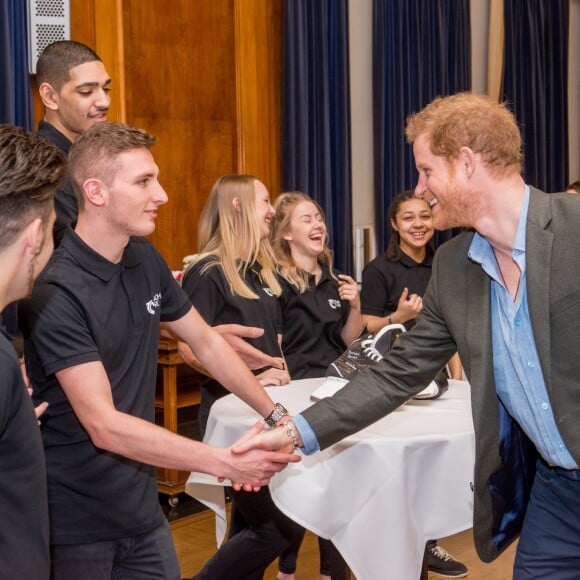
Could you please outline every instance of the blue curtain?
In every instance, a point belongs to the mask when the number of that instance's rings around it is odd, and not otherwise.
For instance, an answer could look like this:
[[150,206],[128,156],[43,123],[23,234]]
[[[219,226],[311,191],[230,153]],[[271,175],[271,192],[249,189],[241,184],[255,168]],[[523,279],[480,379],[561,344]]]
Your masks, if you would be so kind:
[[334,250],[336,267],[347,273],[352,273],[351,159],[350,150],[350,108],[348,50],[348,11],[347,0],[285,0],[284,13],[282,119],[282,190],[301,190],[317,200],[326,211],[330,247]]
[[[386,248],[388,237],[387,212],[392,198],[401,190],[414,188],[417,178],[411,146],[406,143],[404,129],[408,115],[418,111],[436,97],[471,89],[471,45],[469,0],[373,0],[373,91],[375,203],[375,224],[377,248],[379,252]],[[454,232],[439,232],[436,237],[438,242],[448,239]]]
[[18,125],[31,130],[33,129],[33,116],[30,80],[28,73],[28,53],[26,7],[26,3],[21,0],[1,0],[0,5],[0,122]]
[[505,43],[502,99],[507,101],[514,112],[522,130],[524,157],[524,177],[526,182],[549,192],[565,190],[568,177],[568,89],[567,85],[569,0],[504,0]]
[[[1,0],[0,5],[0,123],[8,123],[20,126],[29,130],[33,130],[33,116],[30,80],[28,73],[28,47],[27,36],[26,3],[21,0]],[[7,306],[0,314],[0,324],[4,325],[9,334],[16,336],[18,327],[16,303]]]

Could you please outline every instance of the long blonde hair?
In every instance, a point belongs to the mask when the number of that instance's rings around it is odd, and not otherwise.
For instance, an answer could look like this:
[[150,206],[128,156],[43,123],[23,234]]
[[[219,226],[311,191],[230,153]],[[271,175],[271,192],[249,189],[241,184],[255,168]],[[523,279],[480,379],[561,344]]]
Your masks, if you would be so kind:
[[[280,194],[274,204],[276,212],[273,222],[271,237],[272,245],[278,264],[278,269],[281,275],[291,284],[298,288],[301,294],[308,288],[309,273],[298,266],[294,260],[289,243],[283,236],[289,232],[292,215],[297,205],[302,202],[310,202],[315,206],[325,222],[325,215],[320,205],[306,194],[298,191]],[[324,248],[317,260],[322,264],[328,265],[331,276],[336,279],[332,267],[332,253],[327,244],[327,239],[325,239]]]
[[[261,266],[260,277],[270,288],[277,297],[281,294],[281,288],[275,273],[276,262],[269,240],[261,237],[260,226],[256,217],[255,202],[255,185],[258,180],[254,175],[233,174],[220,177],[214,185],[201,213],[198,228],[198,239],[199,253],[188,265],[187,270],[201,260],[210,256],[214,258],[203,268],[202,273],[217,265],[221,266],[232,293],[250,299],[260,299],[245,282],[246,271],[256,262]],[[240,248],[248,253],[240,259]],[[238,199],[238,206],[234,207],[234,199]]]

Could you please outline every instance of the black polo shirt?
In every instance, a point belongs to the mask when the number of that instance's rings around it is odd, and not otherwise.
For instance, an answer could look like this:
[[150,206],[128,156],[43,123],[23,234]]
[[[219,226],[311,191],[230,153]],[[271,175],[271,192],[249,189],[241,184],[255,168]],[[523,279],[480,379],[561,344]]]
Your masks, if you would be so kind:
[[37,424],[32,402],[25,389],[17,356],[8,339],[0,327],[0,523],[0,576],[4,578],[49,579],[50,567],[48,543],[49,530],[45,464],[40,431]]
[[[75,227],[78,216],[78,205],[72,187],[71,180],[67,177],[61,188],[55,191],[54,200],[56,218],[53,229],[53,234],[55,247],[59,244],[68,226]],[[72,142],[52,125],[44,121],[40,121],[38,130],[38,134],[50,141],[60,149],[67,158]]]
[[[393,313],[397,310],[398,301],[405,287],[409,288],[409,293],[424,296],[431,275],[433,252],[428,245],[426,256],[422,263],[417,262],[403,252],[399,261],[392,262],[387,259],[386,253],[379,255],[367,265],[363,271],[361,297],[361,314],[383,317]],[[414,319],[405,323],[407,330],[414,325]]]
[[327,266],[323,266],[322,276],[318,284],[315,283],[315,277],[310,275],[308,288],[301,294],[298,288],[281,278],[283,293],[280,300],[283,316],[283,350],[292,379],[325,377],[327,367],[347,348],[340,335],[349,315],[350,307],[349,302],[340,300],[338,292],[338,281],[331,276]]
[[[212,256],[201,260],[187,271],[182,281],[182,286],[194,306],[207,323],[212,326],[223,324],[238,324],[263,328],[265,333],[260,337],[246,340],[259,350],[269,355],[279,357],[281,353],[277,335],[282,333],[280,306],[277,297],[261,277],[261,265],[253,264],[246,272],[245,281],[248,286],[260,299],[251,299],[233,294],[220,265],[216,264],[204,270],[205,266],[216,260]],[[204,376],[201,382],[202,396],[208,405],[230,392],[214,380]],[[258,373],[265,369],[260,369],[253,372]]]
[[91,361],[102,361],[109,378],[115,407],[120,411],[153,422],[159,327],[160,321],[174,321],[185,315],[191,306],[163,259],[151,244],[143,238],[131,238],[119,264],[113,264],[87,246],[72,230],[68,229],[61,243],[35,285],[32,296],[22,307],[24,329],[26,365],[34,387],[34,401],[49,401],[42,431],[47,464],[52,543],[63,544],[90,542],[144,533],[163,522],[158,500],[155,469],[96,448],[79,422],[55,376],[57,371]]

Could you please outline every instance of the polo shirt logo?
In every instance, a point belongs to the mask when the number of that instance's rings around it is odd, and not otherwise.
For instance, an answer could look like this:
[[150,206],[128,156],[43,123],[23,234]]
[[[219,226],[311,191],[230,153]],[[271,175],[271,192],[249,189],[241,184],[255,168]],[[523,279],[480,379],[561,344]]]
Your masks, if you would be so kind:
[[148,312],[152,315],[155,315],[155,308],[159,308],[160,306],[161,293],[156,293],[153,298],[146,303],[146,307]]
[[268,287],[262,287],[263,291],[269,296],[273,297],[274,295],[273,291]]
[[333,309],[337,309],[341,308],[341,304],[340,300],[329,298],[328,301],[329,306]]

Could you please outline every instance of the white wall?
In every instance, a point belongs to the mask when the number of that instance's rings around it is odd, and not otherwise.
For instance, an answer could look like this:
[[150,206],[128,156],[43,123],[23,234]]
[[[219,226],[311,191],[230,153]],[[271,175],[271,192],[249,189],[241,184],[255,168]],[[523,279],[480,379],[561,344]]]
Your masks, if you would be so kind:
[[372,0],[349,0],[349,22],[351,121],[353,208],[353,224],[354,228],[374,224],[374,208],[373,193],[374,187],[373,164],[372,92]]

